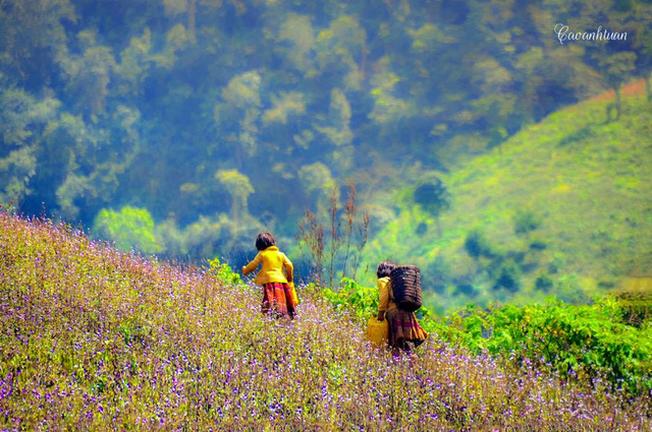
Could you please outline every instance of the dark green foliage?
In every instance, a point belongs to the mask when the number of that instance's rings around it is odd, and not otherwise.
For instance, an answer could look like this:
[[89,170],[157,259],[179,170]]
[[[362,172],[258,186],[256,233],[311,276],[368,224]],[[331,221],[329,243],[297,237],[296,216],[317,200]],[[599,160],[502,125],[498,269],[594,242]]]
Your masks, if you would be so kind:
[[541,240],[535,240],[530,243],[529,247],[531,250],[538,251],[545,250],[547,247],[547,243]]
[[622,310],[623,321],[633,326],[641,327],[645,322],[649,322],[652,317],[652,278],[643,278],[648,286],[635,288],[626,288],[619,291],[615,294],[615,298],[617,299]]
[[511,292],[515,292],[519,290],[520,286],[520,282],[521,272],[520,268],[516,262],[512,260],[507,260],[500,263],[495,271],[497,276],[492,289],[497,290],[503,288]]
[[427,211],[434,216],[436,216],[443,210],[450,206],[450,198],[447,190],[443,182],[439,179],[435,179],[434,181],[422,184],[415,189],[414,194],[414,201]]
[[439,293],[444,293],[449,282],[451,270],[442,256],[438,256],[423,269],[423,276],[422,281],[425,290],[432,290]]
[[616,284],[612,281],[600,281],[599,280],[598,285],[600,288],[611,289],[616,287]]
[[547,292],[552,288],[554,284],[552,280],[549,276],[545,275],[541,275],[536,279],[535,283],[535,287],[539,290],[543,290],[541,291]]
[[553,262],[548,265],[547,270],[550,274],[554,274],[558,273],[559,269],[557,264]]
[[379,298],[377,287],[366,287],[361,285],[353,279],[347,278],[343,278],[340,282],[339,287],[334,289],[329,288],[325,288],[321,291],[326,299],[337,308],[354,311],[361,320],[377,314]]
[[590,127],[583,127],[577,131],[564,137],[559,143],[559,146],[563,146],[571,144],[575,142],[590,138],[594,135]]
[[478,292],[471,283],[461,283],[456,286],[455,293],[460,294],[467,296],[467,297],[471,297],[475,296]]
[[465,249],[470,256],[474,258],[485,257],[490,258],[496,256],[489,242],[480,231],[471,231],[467,236],[464,245]]
[[[491,330],[491,336],[479,344],[495,354],[502,353],[514,353],[521,358],[550,365],[564,374],[580,373],[595,376],[603,375],[616,386],[621,386],[631,392],[640,392],[652,388],[652,377],[649,366],[652,356],[652,346],[649,338],[649,329],[639,331],[619,321],[619,305],[608,299],[593,306],[573,306],[561,303],[550,303],[543,306],[504,306],[487,313],[480,311],[476,312],[484,327]],[[639,339],[648,337],[646,343]]]
[[533,231],[540,227],[541,223],[542,223],[540,218],[532,212],[528,211],[519,211],[514,217],[514,232],[519,235],[525,235],[532,231]]
[[635,52],[628,51],[610,52],[605,49],[596,51],[597,61],[604,73],[606,82],[613,88],[616,97],[614,102],[608,105],[606,111],[607,121],[612,121],[612,110],[615,110],[615,119],[620,118],[622,110],[621,86],[625,81],[627,76],[631,71],[635,69],[637,56]]

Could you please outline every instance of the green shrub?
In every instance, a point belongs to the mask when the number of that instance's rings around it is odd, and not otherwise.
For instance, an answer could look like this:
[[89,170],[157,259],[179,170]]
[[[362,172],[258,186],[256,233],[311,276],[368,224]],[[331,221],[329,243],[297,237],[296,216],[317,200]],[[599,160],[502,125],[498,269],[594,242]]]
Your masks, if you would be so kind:
[[444,183],[439,179],[435,179],[433,181],[422,184],[417,187],[414,192],[414,198],[415,202],[432,215],[436,217],[444,210],[450,207],[450,195]]
[[[622,310],[623,321],[628,324],[640,327],[646,322],[650,322],[652,317],[652,278],[630,278],[624,283],[624,288],[618,291],[615,296]],[[632,283],[632,280],[636,280],[636,284]]]
[[209,271],[216,277],[225,283],[233,285],[243,283],[239,273],[233,271],[228,263],[222,263],[218,257],[214,258],[215,259],[208,260],[209,267]]
[[116,211],[109,209],[102,209],[95,218],[93,226],[93,231],[96,236],[113,241],[118,249],[125,251],[129,251],[135,249],[147,254],[159,253],[163,251],[163,247],[157,239],[154,232],[155,225],[151,215],[147,209],[129,206],[125,206],[120,211]]
[[439,335],[452,342],[459,343],[477,352],[485,349],[492,354],[506,357],[510,356],[517,361],[530,360],[557,370],[564,376],[578,374],[590,377],[605,377],[616,387],[622,388],[629,392],[638,393],[652,389],[652,326],[637,328],[621,323],[621,307],[616,300],[607,297],[592,305],[571,305],[555,300],[542,305],[519,306],[506,305],[489,310],[477,308],[468,308],[448,317],[444,322],[455,330],[447,329]]
[[539,290],[541,290],[547,292],[554,286],[553,280],[548,276],[546,275],[541,275],[539,276],[538,276],[535,282],[535,287]]
[[339,309],[347,309],[353,311],[359,318],[366,318],[377,314],[379,295],[376,287],[366,287],[361,285],[352,279],[346,277],[341,279],[339,287],[335,290],[328,288],[322,290],[323,296],[334,306]]
[[492,257],[495,255],[493,250],[491,246],[481,232],[477,231],[471,231],[467,236],[464,245],[465,249],[470,256],[474,258],[478,258],[483,256],[488,257]]
[[530,211],[518,211],[514,217],[514,232],[519,235],[523,235],[535,230],[540,227],[541,223],[541,219],[536,215]]
[[547,243],[542,240],[538,239],[534,240],[530,243],[529,248],[531,250],[538,251],[545,250],[547,247]]
[[499,264],[497,271],[497,276],[493,288],[495,290],[502,288],[504,288],[511,292],[515,292],[519,290],[520,286],[520,282],[521,270],[517,263],[512,260],[507,260]]

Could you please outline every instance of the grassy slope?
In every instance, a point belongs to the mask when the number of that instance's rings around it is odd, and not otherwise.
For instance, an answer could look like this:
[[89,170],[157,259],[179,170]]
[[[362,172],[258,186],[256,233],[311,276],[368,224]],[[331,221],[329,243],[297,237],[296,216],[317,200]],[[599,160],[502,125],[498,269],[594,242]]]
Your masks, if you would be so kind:
[[641,430],[652,426],[645,415],[649,400],[628,401],[624,407],[599,384],[593,391],[577,383],[563,384],[530,368],[509,372],[485,356],[471,357],[429,340],[414,358],[392,361],[390,353],[373,349],[363,341],[360,325],[332,311],[317,296],[304,292],[299,319],[291,324],[273,321],[259,313],[260,293],[245,286],[226,286],[207,273],[122,254],[87,240],[82,234],[49,223],[25,221],[0,212],[0,429],[164,430],[206,430],[209,426],[221,430],[351,430],[360,425],[367,430],[560,430],[596,430],[608,425],[610,430]]
[[[414,262],[426,268],[438,256],[443,257],[452,275],[461,277],[477,266],[464,250],[465,237],[473,228],[482,231],[491,244],[501,251],[524,250],[533,239],[544,240],[547,250],[527,255],[538,264],[537,271],[523,276],[525,291],[520,294],[521,300],[531,300],[541,294],[533,292],[533,280],[553,263],[560,271],[550,275],[557,285],[552,291],[581,289],[589,293],[596,291],[599,282],[616,283],[623,276],[648,271],[652,266],[652,160],[652,104],[645,100],[642,81],[630,85],[624,90],[623,113],[619,121],[605,122],[605,108],[612,98],[607,94],[563,109],[550,115],[539,123],[526,128],[486,155],[477,158],[443,178],[452,196],[452,207],[440,217],[441,236],[435,220],[408,204],[397,218],[386,226],[367,248],[365,257],[372,262],[390,256],[402,262]],[[542,225],[527,238],[515,236],[513,229],[513,216],[523,210],[531,212],[542,220]],[[465,299],[452,299],[450,290],[433,300],[452,305]],[[482,292],[475,300],[486,301],[494,295],[489,293],[489,282],[485,280]],[[423,236],[413,229],[423,222],[429,229]]]

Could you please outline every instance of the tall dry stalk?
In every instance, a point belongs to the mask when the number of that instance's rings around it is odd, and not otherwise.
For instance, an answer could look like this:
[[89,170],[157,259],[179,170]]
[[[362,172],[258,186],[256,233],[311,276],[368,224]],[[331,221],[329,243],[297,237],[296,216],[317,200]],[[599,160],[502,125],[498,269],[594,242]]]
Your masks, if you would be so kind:
[[349,259],[352,240],[353,240],[353,227],[357,209],[356,206],[356,189],[355,184],[351,181],[349,181],[347,187],[347,199],[344,207],[345,229],[344,237],[346,246],[344,260],[342,266],[341,277],[345,276]]
[[358,245],[359,253],[354,256],[354,263],[352,267],[353,272],[352,277],[354,280],[360,265],[361,256],[361,252],[365,246],[368,240],[368,236],[370,220],[369,212],[365,209],[362,216],[362,220],[358,229],[360,241]]
[[336,185],[331,191],[329,213],[330,218],[329,260],[329,286],[333,288],[333,284],[335,273],[335,260],[340,244],[340,221],[337,216],[338,210],[338,189]]
[[[362,212],[361,220],[358,220],[359,212],[356,201],[357,191],[354,182],[349,182],[346,202],[341,213],[338,203],[338,189],[334,188],[329,198],[330,204],[327,215],[320,216],[308,209],[299,225],[299,239],[307,248],[313,263],[313,269],[312,273],[316,283],[320,285],[324,281],[329,287],[333,287],[338,275],[342,278],[348,276],[355,278],[360,267],[361,257],[360,252],[367,243],[370,219],[367,211]],[[320,221],[328,218],[328,232]]]
[[309,210],[307,210],[299,226],[299,239],[307,246],[313,261],[313,268],[312,275],[318,285],[321,285],[323,269],[324,241],[324,227],[318,222],[316,214]]

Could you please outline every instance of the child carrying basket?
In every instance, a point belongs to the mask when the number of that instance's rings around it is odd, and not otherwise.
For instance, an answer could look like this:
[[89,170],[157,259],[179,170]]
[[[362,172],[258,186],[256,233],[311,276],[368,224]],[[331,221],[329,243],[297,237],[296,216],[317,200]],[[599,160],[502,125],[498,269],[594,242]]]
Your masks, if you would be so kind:
[[426,340],[428,335],[419,324],[414,312],[421,306],[422,299],[420,284],[420,273],[418,268],[414,266],[399,266],[387,261],[380,263],[377,270],[379,297],[380,298],[377,318],[378,322],[387,321],[387,343],[393,349],[395,353],[401,350],[408,352],[414,347],[418,346]]

